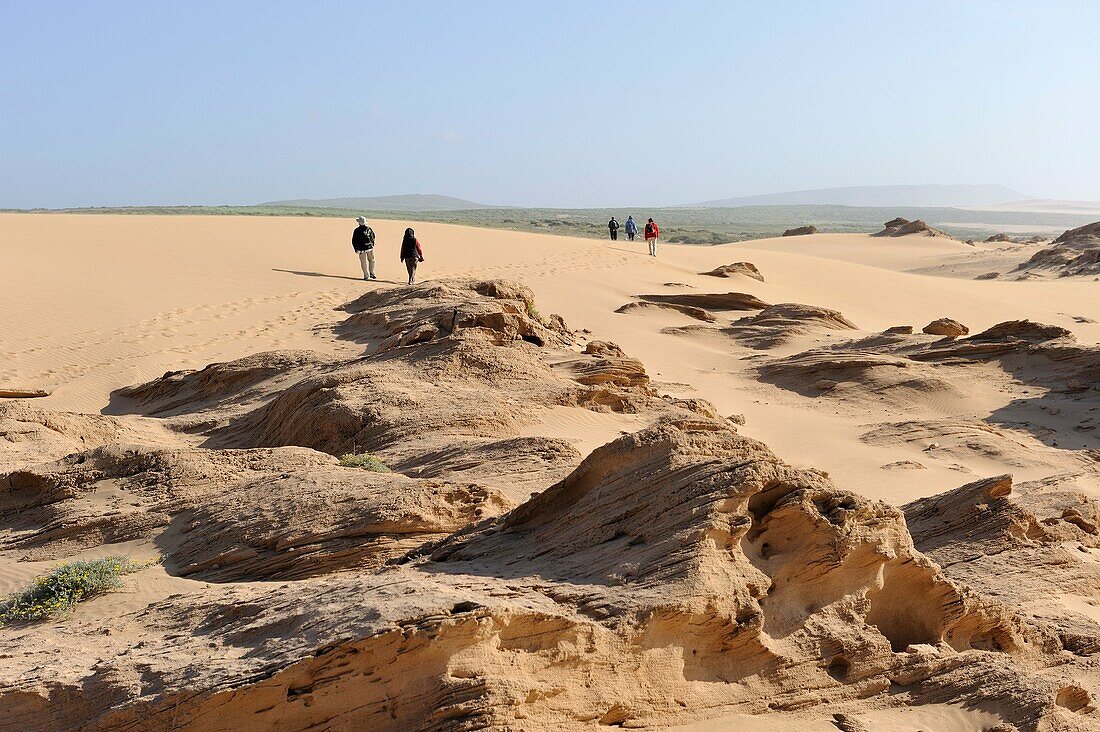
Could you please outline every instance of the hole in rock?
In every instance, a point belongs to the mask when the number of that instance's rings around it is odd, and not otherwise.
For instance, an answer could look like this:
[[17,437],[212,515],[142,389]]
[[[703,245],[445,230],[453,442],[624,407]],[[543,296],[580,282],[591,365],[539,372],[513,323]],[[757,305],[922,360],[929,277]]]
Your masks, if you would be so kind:
[[834,679],[838,681],[843,681],[848,674],[850,667],[850,663],[844,655],[839,654],[831,659],[827,668],[827,673]]
[[754,524],[758,526],[763,519],[785,495],[791,492],[793,488],[783,483],[777,482],[766,486],[750,498],[748,505],[748,510],[753,520]]
[[1011,635],[1004,629],[1000,627],[993,627],[986,631],[975,634],[970,640],[969,644],[971,649],[999,652],[1004,652],[1013,650],[1016,645]]
[[1091,701],[1088,692],[1084,688],[1077,686],[1069,686],[1061,688],[1057,693],[1056,698],[1056,704],[1071,711],[1076,712],[1083,710],[1089,706]]
[[889,641],[894,652],[904,651],[909,645],[925,643],[935,645],[940,641],[945,620],[943,607],[947,599],[942,596],[945,589],[935,587],[929,570],[911,561],[905,561],[900,564],[888,564],[883,567],[883,587],[869,598],[871,602],[865,621],[877,628]]

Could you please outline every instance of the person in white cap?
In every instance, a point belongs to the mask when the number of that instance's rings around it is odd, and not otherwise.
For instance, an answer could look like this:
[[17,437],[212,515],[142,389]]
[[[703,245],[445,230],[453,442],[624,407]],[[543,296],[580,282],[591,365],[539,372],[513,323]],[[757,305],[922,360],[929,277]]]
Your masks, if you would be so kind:
[[358,225],[352,235],[352,245],[359,257],[364,280],[376,280],[375,269],[375,255],[374,250],[376,237],[374,231],[367,223],[366,217],[360,216],[355,219]]

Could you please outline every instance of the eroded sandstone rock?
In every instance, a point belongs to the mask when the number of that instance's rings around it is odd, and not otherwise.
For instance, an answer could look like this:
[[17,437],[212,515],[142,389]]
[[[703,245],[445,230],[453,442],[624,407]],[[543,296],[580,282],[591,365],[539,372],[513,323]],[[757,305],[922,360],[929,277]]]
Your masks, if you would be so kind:
[[[117,615],[76,612],[67,622],[0,632],[0,723],[15,729],[530,729],[588,729],[594,724],[663,728],[728,713],[827,711],[854,726],[849,706],[951,703],[995,711],[1004,722],[1026,730],[1084,729],[1094,720],[1094,702],[1074,658],[1092,652],[1098,637],[1090,626],[1016,612],[1036,567],[1084,592],[1094,580],[1071,542],[1092,549],[1100,516],[1092,504],[1051,486],[1034,488],[1035,501],[1013,507],[1003,478],[899,509],[843,490],[818,471],[788,466],[701,400],[661,397],[642,364],[608,342],[594,342],[577,354],[567,326],[544,326],[522,288],[503,283],[442,282],[373,296],[355,306],[342,334],[365,345],[363,357],[344,360],[269,354],[160,380],[131,392],[136,409],[158,412],[162,424],[206,441],[206,447],[100,445],[10,469],[0,477],[0,552],[51,560],[111,541],[154,541],[177,588]],[[1044,358],[1079,376],[1092,368],[1091,351],[1046,326],[1014,323],[948,345],[925,337],[875,336],[769,363],[775,383],[845,382],[837,393],[908,388],[929,373],[946,348],[1008,348],[986,358]],[[637,413],[649,426],[614,439],[585,458],[561,439],[529,436],[535,410],[577,407]],[[391,474],[340,467],[335,456],[348,449],[378,454]],[[1016,596],[971,577],[980,562],[999,562],[995,568],[1022,588]],[[768,316],[829,321],[846,331],[839,314],[780,306]],[[98,439],[113,441],[136,417],[116,417]],[[913,544],[906,514],[919,544],[948,567],[944,570]]]
[[1052,242],[1050,246],[1038,251],[1027,261],[1018,266],[1016,270],[1025,270],[1024,276],[1045,270],[1061,276],[1083,276],[1100,274],[1100,221],[1066,231]]
[[760,281],[764,281],[764,277],[756,266],[749,262],[738,262],[720,266],[707,272],[699,273],[702,275],[725,278],[732,277],[736,275],[743,275]]
[[637,297],[644,301],[656,303],[668,303],[711,310],[723,311],[734,310],[757,310],[769,307],[767,303],[750,294],[734,292],[727,293],[699,293],[640,295]]
[[940,318],[926,325],[921,331],[927,334],[951,337],[956,337],[969,334],[969,330],[966,326],[955,320],[948,318]]
[[856,326],[839,312],[826,308],[796,303],[782,303],[767,307],[757,314],[739,319],[723,330],[739,341],[755,348],[769,348],[786,343],[800,335],[833,331],[855,330]]
[[700,307],[667,302],[643,302],[629,302],[616,309],[615,313],[625,313],[650,310],[667,310],[678,312],[694,319],[706,322],[715,322],[716,318],[712,313]]
[[885,223],[882,231],[873,234],[873,236],[884,237],[896,237],[917,234],[925,236],[952,238],[944,232],[929,226],[922,220],[911,221],[898,217]]

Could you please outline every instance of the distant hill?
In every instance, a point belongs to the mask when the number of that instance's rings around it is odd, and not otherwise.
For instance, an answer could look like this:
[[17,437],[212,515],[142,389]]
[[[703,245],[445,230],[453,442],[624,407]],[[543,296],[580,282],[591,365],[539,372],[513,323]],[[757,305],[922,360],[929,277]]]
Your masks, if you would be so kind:
[[734,207],[760,205],[835,205],[869,207],[910,206],[935,207],[971,207],[1002,204],[1028,198],[1027,196],[1001,185],[893,185],[889,186],[859,186],[797,191],[758,195],[709,201],[698,205],[709,207]]
[[361,209],[365,211],[393,211],[398,212],[475,210],[495,207],[448,196],[432,194],[407,194],[401,195],[370,197],[352,197],[328,199],[302,199],[275,201],[259,204],[263,206],[286,206],[320,208]]

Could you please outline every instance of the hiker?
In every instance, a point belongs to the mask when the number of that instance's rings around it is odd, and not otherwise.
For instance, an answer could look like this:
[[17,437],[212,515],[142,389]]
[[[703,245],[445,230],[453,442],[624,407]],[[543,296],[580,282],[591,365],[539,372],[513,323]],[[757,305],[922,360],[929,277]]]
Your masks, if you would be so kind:
[[352,242],[353,250],[358,254],[363,274],[363,280],[376,280],[375,269],[375,255],[374,250],[376,238],[375,232],[367,223],[366,217],[360,216],[355,219],[358,225],[352,235]]
[[613,242],[617,240],[617,232],[619,228],[619,224],[613,215],[608,224],[610,234],[610,238]]
[[401,246],[400,255],[401,260],[405,263],[409,277],[409,285],[414,284],[416,271],[418,263],[424,261],[421,246],[415,235],[413,228],[406,228]]
[[657,243],[659,235],[659,228],[653,218],[649,218],[644,230],[644,235],[646,240],[649,245],[649,251],[651,256],[656,257]]
[[629,241],[634,241],[637,231],[637,227],[632,215],[629,215],[624,227]]

